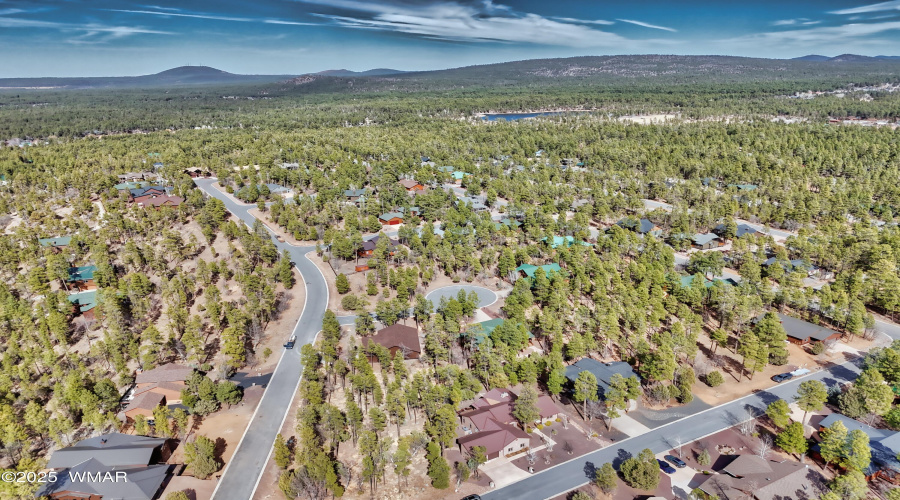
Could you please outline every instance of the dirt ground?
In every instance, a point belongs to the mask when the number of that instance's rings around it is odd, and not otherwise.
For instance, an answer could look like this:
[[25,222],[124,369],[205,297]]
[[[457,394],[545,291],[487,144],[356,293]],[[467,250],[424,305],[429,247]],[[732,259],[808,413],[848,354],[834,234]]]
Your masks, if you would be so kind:
[[617,478],[617,487],[614,492],[610,495],[602,493],[595,485],[589,484],[555,497],[551,500],[567,500],[571,498],[576,491],[582,491],[588,494],[592,498],[601,499],[622,500],[645,499],[652,497],[658,497],[666,499],[672,498],[672,486],[671,479],[668,475],[661,472],[659,485],[655,491],[638,490],[627,486],[621,478]]
[[[716,406],[750,394],[757,390],[767,389],[776,384],[770,378],[775,375],[794,370],[800,367],[816,371],[833,364],[844,363],[852,357],[848,352],[825,353],[814,356],[807,348],[793,344],[787,344],[789,356],[788,364],[781,366],[767,365],[763,371],[754,373],[752,380],[745,374],[740,376],[741,357],[727,348],[718,347],[715,355],[719,360],[720,367],[710,367],[721,372],[725,381],[717,387],[713,388],[698,380],[693,387],[693,394],[707,404]],[[852,337],[840,343],[853,349],[864,351],[871,347],[872,342],[859,337]],[[700,352],[705,360],[709,363],[710,347],[708,337],[704,343],[702,334],[699,342]]]

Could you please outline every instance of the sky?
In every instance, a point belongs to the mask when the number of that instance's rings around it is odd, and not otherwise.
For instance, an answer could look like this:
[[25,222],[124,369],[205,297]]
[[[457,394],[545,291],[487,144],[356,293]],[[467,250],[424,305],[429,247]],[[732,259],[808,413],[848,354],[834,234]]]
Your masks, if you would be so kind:
[[38,1],[0,0],[0,77],[77,76],[116,76],[149,74],[184,65],[205,65],[240,74],[302,74],[331,69],[365,70],[375,68],[426,70],[536,58],[629,54],[688,54],[788,58],[811,54],[900,55],[900,0],[876,2],[864,0],[754,0],[738,2],[725,0],[552,0],[179,0],[52,0]]

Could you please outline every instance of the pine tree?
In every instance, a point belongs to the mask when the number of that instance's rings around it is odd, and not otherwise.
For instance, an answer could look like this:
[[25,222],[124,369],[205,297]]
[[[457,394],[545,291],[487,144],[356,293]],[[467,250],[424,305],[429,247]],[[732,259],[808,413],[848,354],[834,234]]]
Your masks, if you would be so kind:
[[848,436],[848,431],[844,424],[838,420],[829,427],[822,431],[821,435],[822,439],[820,446],[820,453],[827,466],[832,463],[839,463],[844,455]]
[[518,397],[513,404],[513,408],[512,415],[525,427],[532,425],[536,421],[540,418],[540,413],[537,406],[538,394],[537,389],[530,385],[526,385],[520,393]]
[[337,275],[336,280],[336,286],[338,293],[342,295],[348,293],[350,290],[350,284],[348,278],[342,273]]
[[276,440],[274,444],[274,455],[273,457],[276,464],[281,470],[287,469],[291,464],[293,457],[290,449],[287,445],[281,433],[276,435]]
[[788,453],[792,453],[798,455],[805,454],[808,448],[808,444],[804,436],[803,424],[796,422],[790,422],[776,437],[775,444]]
[[595,483],[599,489],[600,488],[603,493],[610,494],[614,492],[617,486],[617,475],[611,463],[603,463],[603,466],[595,471]]
[[821,410],[828,396],[827,390],[825,386],[821,381],[815,380],[808,380],[801,383],[798,389],[795,399],[799,408],[804,411],[804,415],[802,423],[805,424],[807,415],[809,411],[817,411]]
[[855,429],[849,432],[841,463],[846,468],[858,471],[864,471],[869,465],[871,461],[871,450],[869,437],[861,430]]
[[779,429],[785,429],[790,422],[790,409],[788,403],[783,400],[779,399],[767,405],[766,414]]
[[219,469],[219,464],[215,456],[215,444],[212,440],[205,436],[199,435],[194,442],[185,444],[185,463],[190,466],[195,476],[200,479],[206,479]]
[[590,372],[586,371],[582,371],[578,376],[574,384],[574,397],[575,401],[583,404],[583,414],[587,415],[587,401],[598,401],[598,386],[596,376]]

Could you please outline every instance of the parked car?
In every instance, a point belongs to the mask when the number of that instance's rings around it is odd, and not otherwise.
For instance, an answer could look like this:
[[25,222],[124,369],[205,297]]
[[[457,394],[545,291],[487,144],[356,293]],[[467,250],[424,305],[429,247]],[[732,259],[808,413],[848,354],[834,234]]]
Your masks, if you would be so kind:
[[472,494],[463,498],[462,500],[481,500],[481,498],[480,496],[476,494]]
[[276,237],[277,241],[281,242],[285,242],[285,241],[283,237],[279,235],[276,235]]
[[289,340],[284,344],[284,347],[288,349],[293,349],[294,346],[296,341],[296,336],[291,336]]
[[772,379],[774,381],[780,383],[787,380],[790,380],[794,376],[790,373],[784,373],[773,376]]
[[665,460],[673,465],[678,468],[683,468],[687,465],[684,461],[677,457],[672,455],[665,455]]
[[662,460],[657,459],[660,469],[664,472],[668,474],[672,474],[676,472],[676,470],[670,465],[666,462]]

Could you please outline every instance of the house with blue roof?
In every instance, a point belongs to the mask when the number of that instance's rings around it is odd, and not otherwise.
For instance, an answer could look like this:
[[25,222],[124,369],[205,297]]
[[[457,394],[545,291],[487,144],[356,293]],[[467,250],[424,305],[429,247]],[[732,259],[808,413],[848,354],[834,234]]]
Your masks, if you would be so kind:
[[81,315],[87,320],[94,320],[94,309],[97,304],[97,290],[91,290],[70,294],[67,298],[69,302],[73,304],[73,310],[77,315]]
[[637,220],[629,218],[625,218],[616,223],[617,225],[625,229],[631,230],[643,235],[648,234],[659,238],[662,234],[662,229],[651,221],[644,218]]
[[561,273],[561,266],[557,263],[545,264],[547,265],[538,266],[527,264],[523,264],[514,269],[518,273],[523,273],[526,278],[530,279],[534,278],[534,275],[538,268],[543,269],[548,278],[553,273]]
[[[740,238],[757,233],[758,231],[753,227],[743,223],[736,225],[735,238]],[[718,224],[713,230],[713,232],[721,236],[726,230],[726,224]]]
[[70,236],[62,236],[64,237],[44,238],[38,240],[40,247],[50,248],[57,252],[68,246],[70,244],[72,237]]

